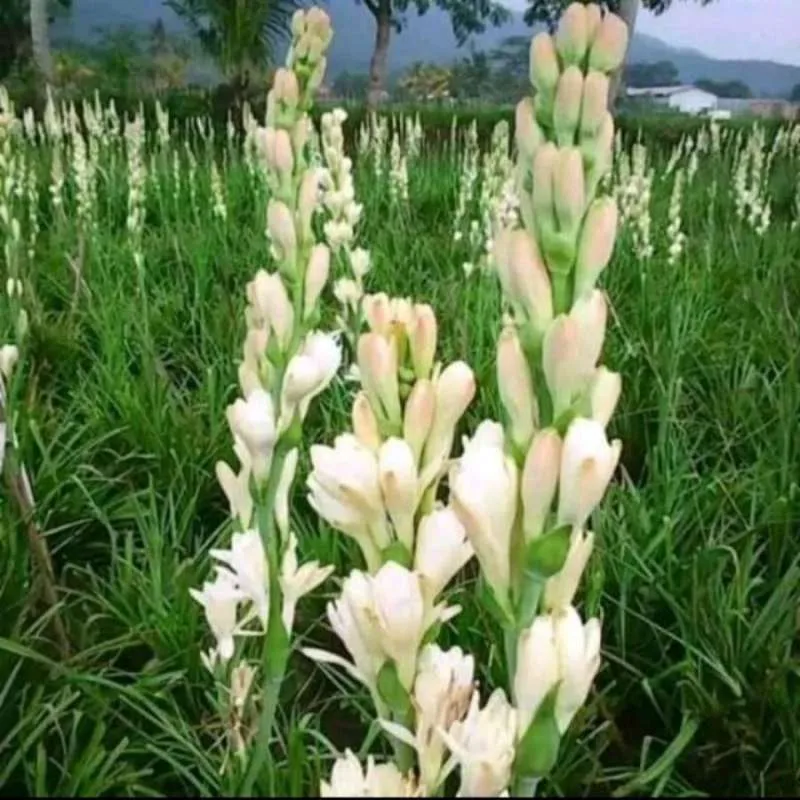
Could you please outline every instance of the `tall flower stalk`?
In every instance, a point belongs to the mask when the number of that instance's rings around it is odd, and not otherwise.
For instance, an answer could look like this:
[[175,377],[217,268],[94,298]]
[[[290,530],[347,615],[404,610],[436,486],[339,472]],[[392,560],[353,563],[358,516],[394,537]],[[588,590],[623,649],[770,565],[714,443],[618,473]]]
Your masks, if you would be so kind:
[[[326,68],[325,53],[332,35],[329,18],[322,10],[298,11],[292,21],[292,43],[285,68],[278,70],[268,97],[266,126],[253,132],[270,195],[267,212],[267,234],[276,271],[260,270],[247,286],[247,331],[238,381],[243,395],[228,408],[227,415],[239,464],[238,471],[221,462],[216,473],[229,502],[235,530],[230,549],[210,551],[217,563],[215,579],[191,593],[204,608],[216,645],[202,659],[217,679],[221,713],[229,722],[229,747],[236,755],[231,767],[230,792],[251,796],[265,765],[280,689],[288,661],[295,606],[299,598],[317,586],[331,571],[314,563],[298,565],[297,543],[289,522],[289,495],[295,472],[304,419],[312,399],[328,386],[342,362],[337,337],[315,330],[319,317],[318,301],[329,276],[330,250],[316,239],[313,222],[321,204],[319,171],[307,162],[307,145],[311,123],[308,113]],[[258,645],[254,662],[247,659],[254,636]]]

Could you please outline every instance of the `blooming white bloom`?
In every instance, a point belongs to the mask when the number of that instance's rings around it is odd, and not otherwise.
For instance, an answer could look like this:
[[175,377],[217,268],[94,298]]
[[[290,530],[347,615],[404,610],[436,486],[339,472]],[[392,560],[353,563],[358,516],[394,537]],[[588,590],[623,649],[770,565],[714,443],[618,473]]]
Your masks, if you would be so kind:
[[[230,550],[212,548],[210,555],[228,567],[230,571],[231,579],[244,596],[253,603],[256,613],[262,624],[266,625],[269,609],[269,585],[267,560],[260,534],[256,529],[233,534]],[[228,570],[220,570],[224,573]]]
[[346,798],[367,797],[375,798],[392,797],[413,797],[419,795],[412,777],[404,777],[393,763],[376,765],[372,756],[368,758],[366,772],[362,767],[354,753],[348,749],[343,757],[337,759],[332,769],[330,782],[321,781],[320,797],[342,797]]
[[340,344],[334,335],[318,332],[314,332],[308,335],[299,353],[292,358],[288,366],[284,380],[280,429],[284,430],[289,426],[296,410],[302,420],[305,416],[312,399],[322,392],[330,383],[341,365],[342,354]]
[[505,455],[497,435],[497,424],[484,422],[466,447],[464,453],[450,472],[451,504],[465,529],[489,584],[503,597],[507,594],[510,581],[510,552],[512,531],[517,505],[518,471],[513,459]]
[[453,723],[448,731],[440,730],[444,742],[460,765],[461,777],[459,797],[488,797],[499,796],[510,782],[517,738],[517,711],[509,704],[503,689],[497,689],[490,697],[483,709],[479,708],[480,697],[476,691],[473,695],[465,720]]
[[518,640],[517,667],[514,684],[514,696],[520,716],[519,736],[523,736],[547,694],[558,686],[555,711],[556,723],[561,733],[566,731],[575,714],[585,701],[600,664],[601,629],[599,619],[591,619],[584,626],[577,611],[570,606],[555,614],[537,617],[529,629],[523,632]]
[[291,633],[296,605],[299,599],[312,591],[324,581],[333,571],[333,566],[321,567],[318,561],[308,562],[299,567],[297,556],[297,540],[294,534],[290,533],[282,564],[280,583],[283,596],[282,621],[287,632]]
[[594,533],[585,533],[580,529],[576,528],[571,532],[569,550],[563,567],[558,573],[547,580],[544,595],[544,607],[549,610],[561,610],[571,605],[586,566],[593,550],[594,538]]
[[575,527],[582,527],[603,496],[619,460],[622,442],[615,440],[609,445],[603,424],[594,420],[576,418],[570,425],[563,442],[559,490],[558,516],[559,524],[569,524]]
[[254,505],[249,483],[252,472],[252,465],[248,450],[240,438],[234,436],[234,450],[240,462],[241,467],[239,472],[235,473],[229,465],[221,461],[216,463],[216,473],[218,481],[229,502],[231,516],[239,521],[242,527],[246,529],[251,525]]
[[18,346],[6,344],[0,348],[0,375],[6,379],[10,378],[12,371],[18,360],[19,356]]
[[193,589],[189,590],[192,597],[203,606],[208,623],[217,643],[216,650],[221,660],[226,661],[231,658],[234,652],[234,635],[238,632],[237,615],[238,604],[244,600],[246,596],[236,585],[232,575],[226,571],[219,571],[216,579],[212,582],[205,582],[201,591]]
[[274,407],[270,394],[259,388],[252,391],[247,400],[240,398],[227,408],[227,418],[234,437],[238,436],[247,449],[252,464],[253,474],[258,478],[263,478],[268,472],[277,435],[276,433]]
[[474,550],[468,539],[464,527],[451,507],[436,510],[422,518],[418,526],[414,565],[414,570],[419,575],[426,602],[430,605],[453,577],[474,555]]

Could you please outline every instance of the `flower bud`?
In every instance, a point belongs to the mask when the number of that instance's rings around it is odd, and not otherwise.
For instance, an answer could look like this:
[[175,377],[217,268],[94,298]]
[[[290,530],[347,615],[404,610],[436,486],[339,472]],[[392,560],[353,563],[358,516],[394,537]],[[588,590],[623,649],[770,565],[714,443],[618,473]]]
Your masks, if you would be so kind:
[[581,108],[580,130],[582,137],[593,137],[597,135],[603,125],[608,109],[609,88],[610,84],[608,77],[600,72],[593,70],[587,74],[583,84],[583,94]]
[[538,411],[531,373],[516,331],[511,327],[507,327],[500,336],[497,351],[497,371],[498,383],[501,400],[508,416],[510,436],[515,446],[524,451],[527,447],[533,435],[538,417]]
[[273,244],[276,248],[276,257],[283,262],[290,272],[294,270],[297,244],[297,237],[291,212],[285,202],[273,200],[269,201],[267,213],[267,229]]
[[597,3],[590,3],[585,6],[586,11],[587,29],[587,40],[590,48],[596,36],[596,34],[602,20],[602,11],[600,7]]
[[561,612],[571,605],[593,549],[594,537],[592,533],[584,534],[581,529],[576,528],[571,532],[569,549],[563,568],[546,582],[544,596],[544,607],[549,611]]
[[232,433],[239,438],[247,449],[251,460],[255,477],[260,478],[266,476],[277,436],[276,432],[274,408],[270,394],[259,388],[254,390],[246,400],[239,398],[227,409],[227,417]]
[[404,412],[403,437],[413,452],[416,463],[419,465],[424,446],[432,427],[436,408],[436,392],[433,384],[430,380],[424,379],[415,383],[406,402]]
[[583,163],[579,149],[573,147],[561,148],[558,154],[554,174],[554,203],[560,229],[572,238],[577,235],[578,228],[585,212],[586,198]]
[[385,293],[381,292],[376,294],[367,295],[363,298],[362,307],[363,312],[370,330],[371,331],[387,338],[391,335],[392,329],[393,317],[390,298]]
[[311,169],[304,174],[300,187],[298,197],[298,218],[300,222],[302,234],[304,239],[310,238],[312,220],[315,211],[319,203],[320,191],[320,185],[319,174],[317,170]]
[[612,13],[606,13],[597,29],[589,57],[589,67],[606,73],[610,73],[617,69],[623,62],[627,50],[629,33],[626,23],[618,16]]
[[282,416],[287,415],[278,427],[282,430],[291,423],[291,417],[294,413],[295,405],[299,405],[300,418],[304,418],[312,398],[322,392],[331,382],[341,363],[341,349],[336,338],[332,335],[320,332],[312,332],[306,338],[300,352],[290,360],[284,380]]
[[413,524],[418,499],[417,490],[417,470],[414,455],[409,446],[403,439],[392,437],[382,444],[378,453],[379,477],[384,503],[394,526],[397,537],[411,552],[413,548],[414,531]]
[[411,357],[415,373],[418,379],[425,379],[429,377],[433,366],[437,341],[437,322],[435,313],[429,304],[418,304],[413,307],[408,333]]
[[363,445],[372,450],[377,451],[381,444],[381,438],[378,423],[373,412],[366,394],[361,390],[356,396],[354,400],[351,414],[354,434]]
[[588,211],[581,231],[575,270],[574,296],[578,298],[588,295],[594,288],[598,278],[609,263],[615,242],[618,224],[618,211],[616,201],[609,196],[594,201]]
[[450,507],[436,510],[422,518],[418,527],[415,551],[414,570],[420,577],[427,605],[432,606],[436,598],[460,569],[464,566],[474,553],[465,531],[456,514]]
[[558,484],[561,462],[562,441],[553,428],[540,431],[533,438],[524,463],[521,479],[521,497],[523,508],[523,529],[526,542],[542,535],[545,522],[551,508]]
[[540,33],[533,38],[530,48],[530,81],[537,91],[546,95],[552,95],[555,91],[560,72],[556,50],[553,39],[548,33]]
[[580,66],[586,55],[589,42],[588,23],[586,8],[582,3],[575,2],[570,4],[563,14],[561,18],[555,38],[556,48],[564,64]]
[[592,512],[601,500],[616,468],[621,452],[621,443],[618,439],[609,445],[603,425],[593,420],[576,418],[570,425],[563,444],[560,475],[558,513],[558,524],[568,524],[581,529]]
[[360,336],[357,347],[357,360],[364,387],[373,408],[380,418],[395,423],[401,423],[401,412],[397,371],[398,363],[396,348],[394,342],[389,341],[377,333],[371,332]]
[[506,296],[513,305],[522,309],[525,314],[533,323],[537,330],[543,330],[552,319],[553,313],[552,291],[550,279],[546,268],[543,263],[535,238],[526,229],[504,230],[498,237],[495,257],[499,276]]
[[6,293],[9,298],[14,298],[15,295],[21,298],[23,291],[23,286],[21,280],[9,277],[6,283]]
[[291,337],[294,325],[294,314],[291,302],[283,282],[277,273],[268,273],[264,270],[259,270],[254,279],[248,286],[248,298],[262,318],[266,320],[275,333],[281,346],[285,348],[288,344]]
[[418,649],[424,633],[425,608],[418,576],[395,562],[391,561],[383,565],[373,578],[374,609],[380,634],[381,645],[388,656],[395,661],[401,684],[409,691],[413,685]]
[[296,107],[299,101],[299,86],[297,78],[295,74],[291,69],[285,68],[279,68],[275,74],[272,88],[274,93],[275,100],[282,102],[288,107],[292,108]]
[[[11,375],[19,357],[19,351],[16,345],[5,344],[0,349],[0,373],[6,380],[10,379]],[[4,444],[0,441],[0,448]]]
[[558,144],[563,147],[567,145],[572,146],[575,142],[575,134],[580,120],[584,83],[583,74],[577,66],[569,66],[559,78],[554,108],[554,123]]
[[325,244],[316,244],[311,252],[305,278],[305,311],[306,317],[312,312],[327,281],[330,269],[330,250]]
[[531,98],[526,97],[517,104],[515,114],[515,135],[518,152],[526,159],[532,161],[537,150],[544,140],[544,136],[535,119],[534,107]]
[[558,157],[558,151],[555,145],[549,142],[538,149],[534,162],[533,171],[533,203],[535,218],[540,229],[546,234],[556,230],[556,224],[554,213],[554,202],[553,191],[554,173]]
[[616,407],[621,393],[621,378],[619,374],[611,371],[604,367],[599,367],[596,371],[590,390],[590,397],[591,417],[606,427]]
[[283,178],[290,177],[294,167],[294,158],[291,140],[288,132],[283,129],[278,129],[275,134],[274,157],[274,167]]

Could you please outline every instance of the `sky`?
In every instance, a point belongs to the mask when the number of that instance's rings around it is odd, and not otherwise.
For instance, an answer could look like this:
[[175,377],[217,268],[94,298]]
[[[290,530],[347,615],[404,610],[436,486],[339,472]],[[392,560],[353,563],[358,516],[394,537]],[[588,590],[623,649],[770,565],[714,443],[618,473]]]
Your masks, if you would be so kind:
[[[711,5],[703,6],[693,0],[674,0],[672,7],[664,14],[657,16],[647,11],[640,12],[637,22],[637,30],[656,37],[674,46],[693,48],[713,57],[722,59],[741,58],[771,60],[800,66],[800,0],[716,0]],[[506,0],[509,7],[521,9],[526,6],[525,0]]]

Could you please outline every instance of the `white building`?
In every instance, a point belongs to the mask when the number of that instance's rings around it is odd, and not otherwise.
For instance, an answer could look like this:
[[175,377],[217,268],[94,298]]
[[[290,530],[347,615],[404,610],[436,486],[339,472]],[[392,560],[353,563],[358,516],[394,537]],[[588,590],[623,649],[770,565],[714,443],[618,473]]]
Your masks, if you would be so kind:
[[654,101],[668,106],[683,113],[696,115],[718,109],[718,99],[716,95],[693,86],[687,85],[664,87],[630,88],[626,91],[629,98],[648,98]]

